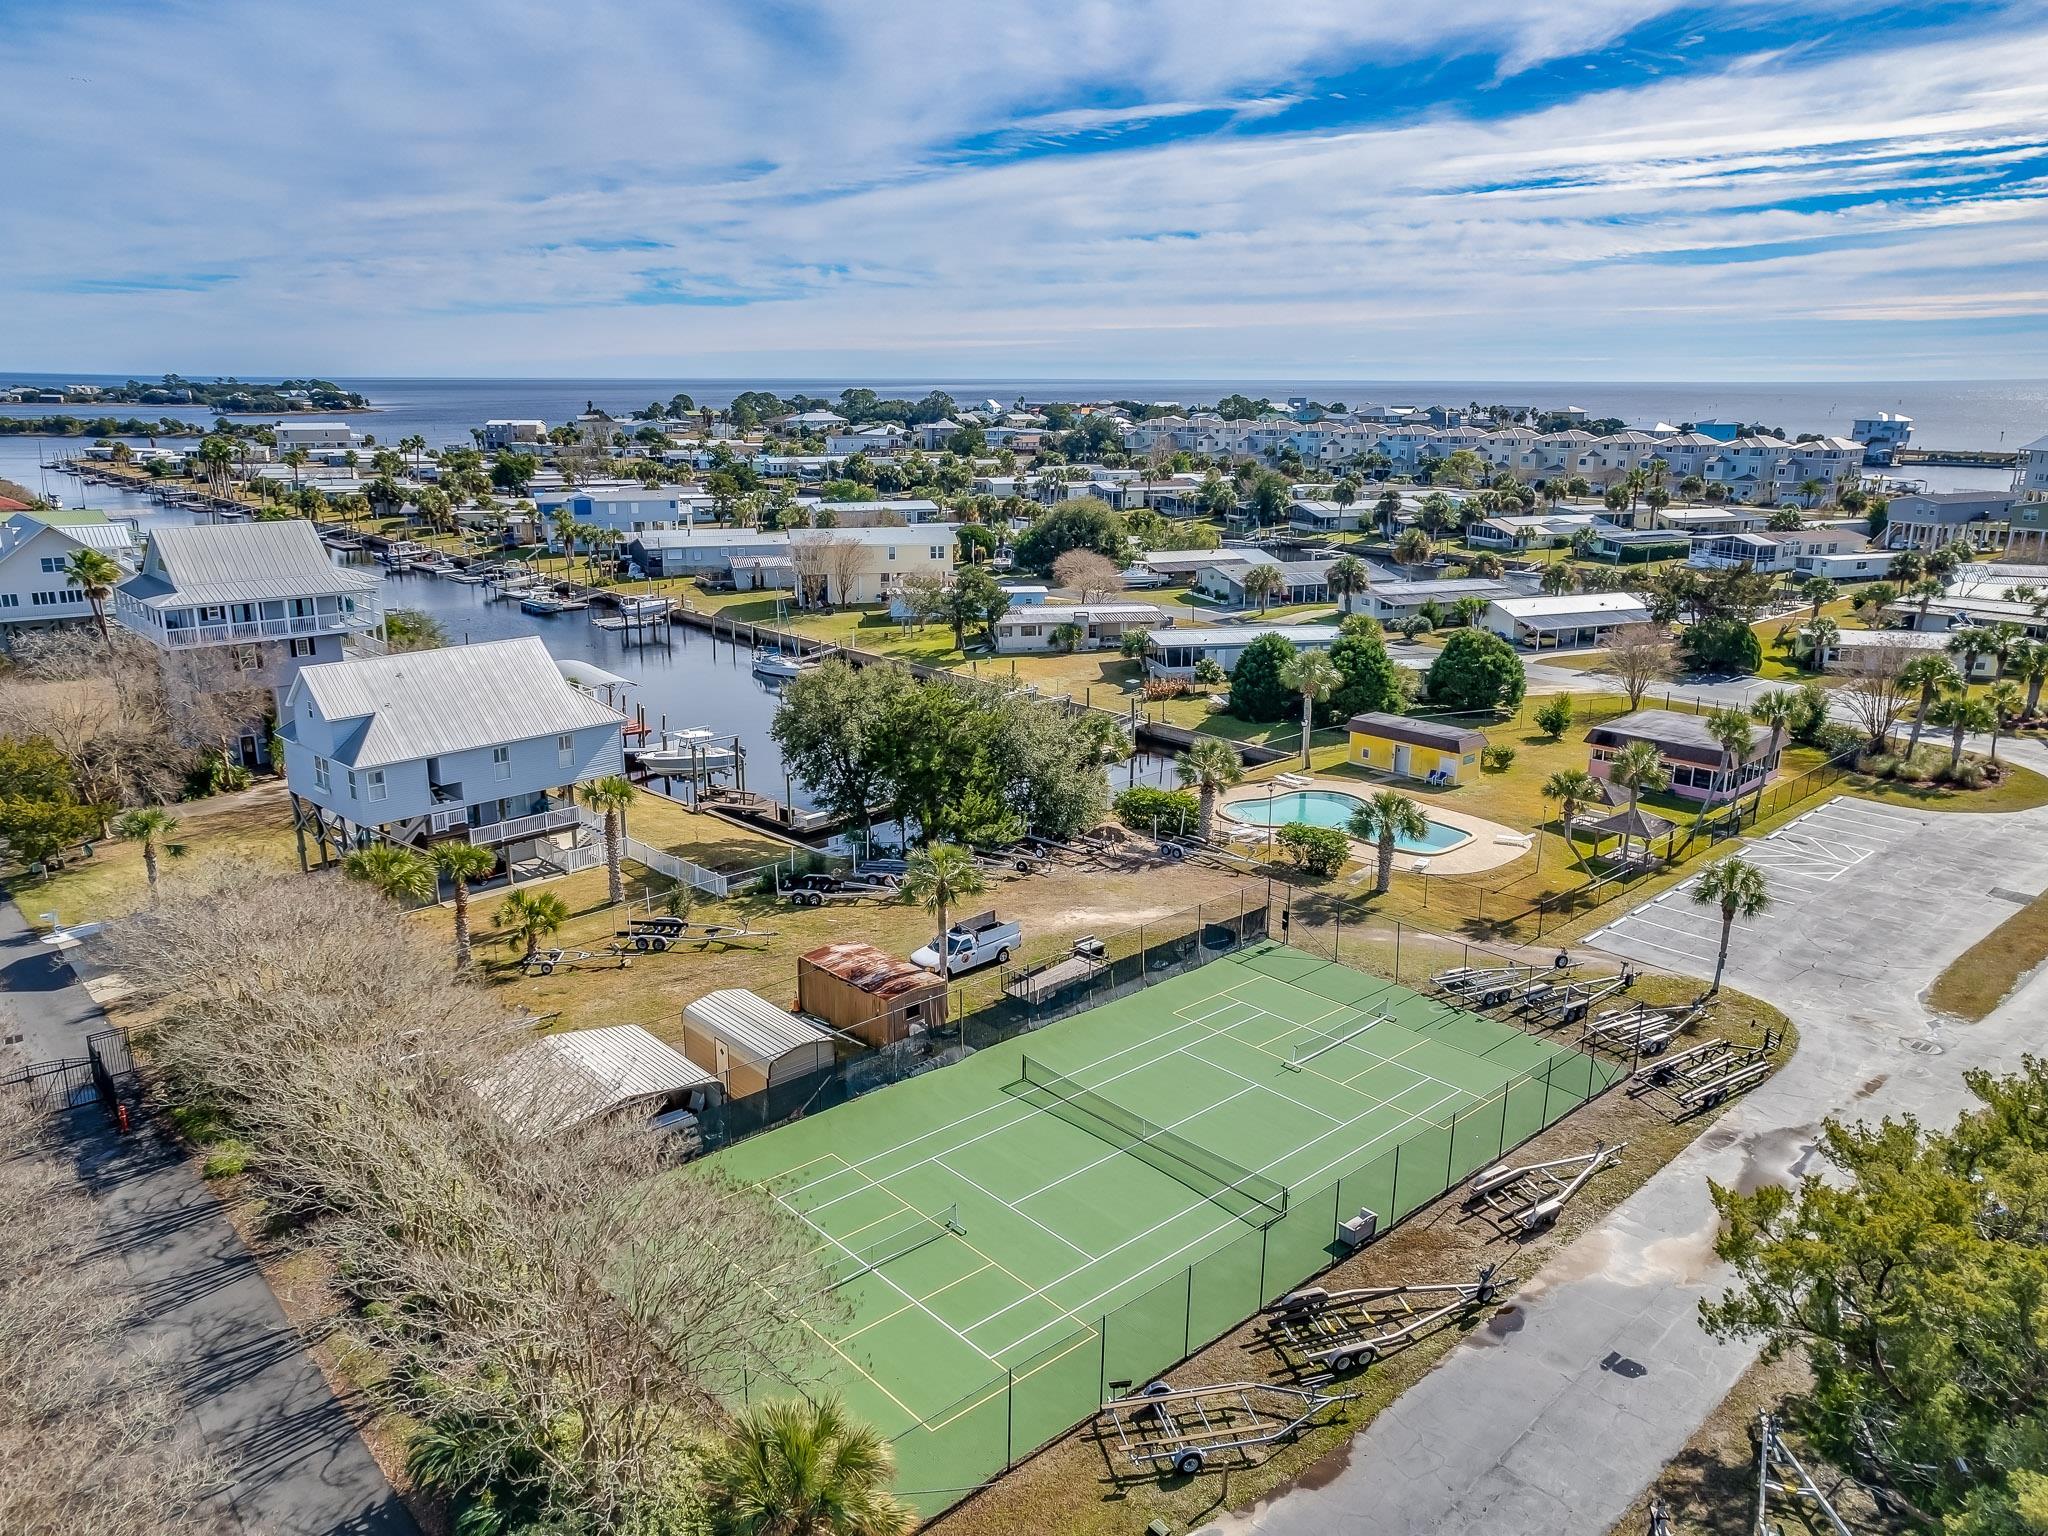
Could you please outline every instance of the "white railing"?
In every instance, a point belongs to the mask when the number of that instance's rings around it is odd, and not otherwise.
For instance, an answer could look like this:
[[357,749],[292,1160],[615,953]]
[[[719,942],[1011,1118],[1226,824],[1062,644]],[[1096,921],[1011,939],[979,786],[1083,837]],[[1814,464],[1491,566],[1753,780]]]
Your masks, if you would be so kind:
[[623,839],[626,856],[673,880],[722,899],[730,894],[729,882],[723,875],[628,836]]
[[497,843],[512,842],[595,824],[601,829],[601,821],[595,821],[578,807],[565,806],[538,813],[484,824],[469,828],[470,840]]

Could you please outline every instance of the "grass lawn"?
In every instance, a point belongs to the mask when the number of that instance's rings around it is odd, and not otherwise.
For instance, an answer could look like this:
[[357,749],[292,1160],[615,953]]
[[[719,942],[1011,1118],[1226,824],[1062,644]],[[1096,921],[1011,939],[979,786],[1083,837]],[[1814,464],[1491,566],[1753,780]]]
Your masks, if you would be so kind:
[[630,836],[712,870],[729,871],[753,867],[788,854],[792,849],[782,841],[690,809],[680,802],[644,789],[625,812],[625,830]]
[[2048,895],[2015,913],[1948,966],[1928,992],[1928,1003],[1941,1011],[1972,1022],[1985,1018],[2048,958]]
[[[179,824],[171,839],[172,850],[162,861],[165,878],[175,877],[180,861],[223,856],[258,870],[297,868],[298,859],[286,790],[282,781],[265,779],[249,790],[167,807]],[[95,843],[91,858],[74,858],[64,869],[39,878],[23,874],[10,877],[10,889],[24,915],[37,928],[47,927],[43,914],[54,913],[56,922],[66,926],[123,916],[147,904],[146,874],[140,844],[111,839]]]

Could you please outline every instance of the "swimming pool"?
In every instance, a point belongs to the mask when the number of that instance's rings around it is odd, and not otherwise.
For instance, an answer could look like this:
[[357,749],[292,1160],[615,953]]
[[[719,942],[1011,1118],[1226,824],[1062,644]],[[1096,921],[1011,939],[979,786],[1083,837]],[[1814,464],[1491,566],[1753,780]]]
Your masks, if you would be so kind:
[[[1345,830],[1353,812],[1365,804],[1359,797],[1328,790],[1291,791],[1269,797],[1247,797],[1223,805],[1224,815],[1247,825],[1270,827],[1302,822],[1313,826]],[[1471,833],[1431,820],[1425,838],[1397,837],[1396,850],[1412,854],[1437,854],[1471,841]]]

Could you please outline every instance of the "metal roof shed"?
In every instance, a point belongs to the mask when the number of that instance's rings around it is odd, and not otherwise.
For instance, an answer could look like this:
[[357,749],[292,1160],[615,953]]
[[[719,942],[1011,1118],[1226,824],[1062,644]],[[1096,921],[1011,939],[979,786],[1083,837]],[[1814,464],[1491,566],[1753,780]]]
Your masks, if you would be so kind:
[[837,1057],[833,1036],[825,1029],[740,988],[709,992],[683,1009],[684,1053],[694,1064],[709,1071],[736,1098],[766,1090],[769,1086],[830,1067]]
[[639,1026],[628,1025],[571,1031],[543,1037],[511,1053],[480,1091],[508,1122],[536,1136],[621,1110],[634,1109],[651,1116],[716,1087],[713,1076]]

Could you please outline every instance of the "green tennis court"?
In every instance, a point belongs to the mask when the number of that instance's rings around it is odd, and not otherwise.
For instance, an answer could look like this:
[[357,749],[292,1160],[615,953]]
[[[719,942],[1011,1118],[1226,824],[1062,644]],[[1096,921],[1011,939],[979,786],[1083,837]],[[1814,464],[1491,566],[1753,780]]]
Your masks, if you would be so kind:
[[1261,945],[736,1146],[716,1159],[735,1176],[764,1184],[811,1228],[847,1318],[817,1339],[829,1384],[897,1443],[901,1486],[923,1510],[937,1508],[1079,1420],[1095,1408],[1108,1381],[1156,1373],[1336,1258],[1336,1221],[1369,1204],[1385,1226],[1605,1086],[1612,1069],[1571,1049],[1275,943]]

